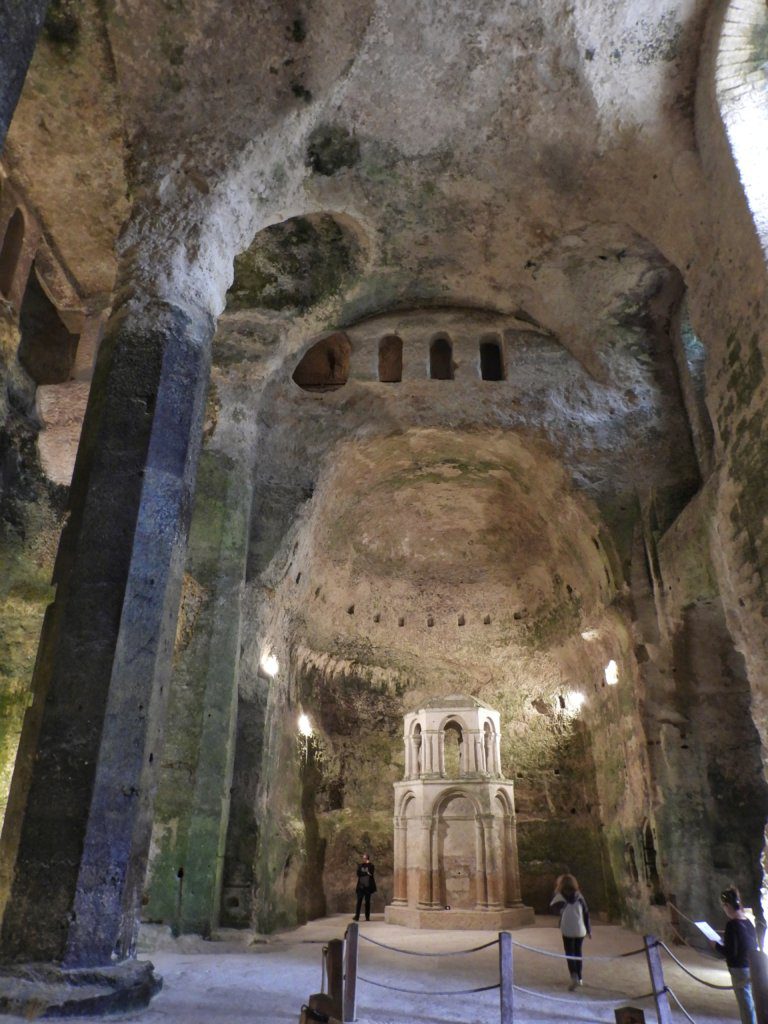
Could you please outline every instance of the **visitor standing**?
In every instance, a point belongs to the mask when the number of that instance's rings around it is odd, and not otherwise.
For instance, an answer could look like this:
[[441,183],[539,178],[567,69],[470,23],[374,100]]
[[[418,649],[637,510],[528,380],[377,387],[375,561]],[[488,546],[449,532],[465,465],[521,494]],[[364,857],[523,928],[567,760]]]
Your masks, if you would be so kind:
[[582,984],[582,947],[584,938],[591,935],[589,912],[586,901],[580,891],[577,880],[570,874],[564,874],[557,879],[553,898],[550,905],[560,913],[560,927],[571,980],[568,990],[573,991]]
[[713,943],[716,949],[725,956],[740,1013],[741,1024],[758,1024],[752,995],[749,965],[749,952],[758,948],[756,932],[753,924],[745,915],[742,905],[739,890],[733,886],[724,890],[720,897],[724,912],[728,918],[722,943]]
[[359,920],[362,905],[365,900],[365,920],[370,921],[370,904],[372,894],[376,892],[375,873],[374,864],[370,861],[368,853],[363,853],[361,862],[357,867],[356,906],[354,920]]

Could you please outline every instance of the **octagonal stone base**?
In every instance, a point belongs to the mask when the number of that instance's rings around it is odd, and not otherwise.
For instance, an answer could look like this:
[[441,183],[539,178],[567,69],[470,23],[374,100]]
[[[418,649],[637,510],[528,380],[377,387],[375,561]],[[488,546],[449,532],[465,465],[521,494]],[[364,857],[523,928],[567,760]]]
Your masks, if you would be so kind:
[[145,1008],[162,986],[162,978],[155,974],[153,965],[149,962],[127,961],[116,966],[65,969],[57,965],[40,963],[0,965],[0,1013],[15,1015],[26,1019],[105,1015]]
[[385,922],[413,928],[504,931],[511,930],[534,924],[535,920],[534,909],[522,905],[501,910],[444,909],[426,910],[414,907],[389,905],[385,909]]

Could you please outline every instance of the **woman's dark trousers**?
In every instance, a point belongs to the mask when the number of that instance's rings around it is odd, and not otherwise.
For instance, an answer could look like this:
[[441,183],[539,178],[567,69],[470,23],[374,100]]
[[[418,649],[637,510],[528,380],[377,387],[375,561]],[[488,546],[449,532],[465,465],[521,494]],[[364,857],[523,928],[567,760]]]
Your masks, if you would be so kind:
[[563,942],[565,954],[568,958],[567,962],[571,975],[575,974],[580,980],[582,976],[582,953],[583,937],[575,938],[563,936]]

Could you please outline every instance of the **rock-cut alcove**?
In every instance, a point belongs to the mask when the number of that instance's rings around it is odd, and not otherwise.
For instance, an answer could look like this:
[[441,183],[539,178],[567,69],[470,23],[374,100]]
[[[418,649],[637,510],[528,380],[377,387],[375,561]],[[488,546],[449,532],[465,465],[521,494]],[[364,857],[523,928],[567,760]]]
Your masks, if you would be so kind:
[[[572,491],[562,467],[534,443],[512,434],[416,430],[368,441],[341,442],[327,455],[316,491],[299,526],[284,579],[261,614],[265,632],[247,637],[244,658],[258,658],[260,649],[279,651],[280,672],[267,682],[263,753],[249,765],[260,835],[252,851],[256,921],[266,929],[349,907],[349,866],[364,847],[376,858],[383,900],[392,896],[392,783],[402,775],[401,715],[428,697],[464,690],[502,710],[502,757],[505,770],[516,778],[524,898],[543,911],[553,875],[577,862],[598,909],[616,910],[616,882],[604,873],[606,835],[624,847],[623,828],[644,812],[634,802],[645,768],[641,743],[633,743],[626,764],[608,764],[600,737],[615,712],[598,687],[607,651],[631,672],[628,624],[613,608],[612,555],[598,539],[603,531],[596,508]],[[623,780],[628,795],[607,830],[601,816],[602,789],[609,769]],[[623,699],[628,743],[640,731],[630,689]],[[584,642],[586,626],[599,631],[599,642]]]

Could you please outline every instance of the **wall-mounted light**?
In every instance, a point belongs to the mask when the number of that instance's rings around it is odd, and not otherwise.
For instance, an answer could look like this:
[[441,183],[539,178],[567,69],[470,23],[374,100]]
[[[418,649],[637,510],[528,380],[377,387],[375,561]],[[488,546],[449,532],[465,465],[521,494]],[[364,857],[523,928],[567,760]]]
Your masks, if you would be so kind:
[[274,654],[267,650],[265,650],[262,654],[260,662],[260,667],[263,672],[272,679],[279,673],[279,664],[278,660]]
[[584,694],[578,691],[570,691],[565,696],[565,709],[567,713],[573,714],[577,714],[585,703],[586,698]]
[[298,728],[300,735],[308,738],[312,736],[313,730],[309,717],[303,712],[298,719]]
[[619,676],[618,675],[618,667],[615,660],[611,659],[606,666],[604,671],[605,681],[607,685],[617,685]]

